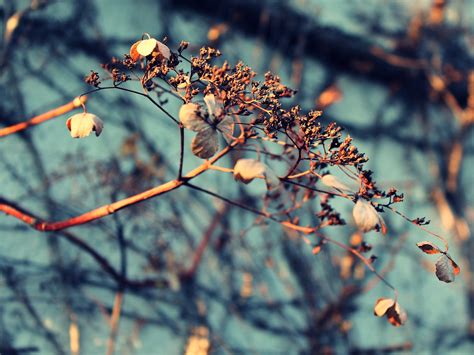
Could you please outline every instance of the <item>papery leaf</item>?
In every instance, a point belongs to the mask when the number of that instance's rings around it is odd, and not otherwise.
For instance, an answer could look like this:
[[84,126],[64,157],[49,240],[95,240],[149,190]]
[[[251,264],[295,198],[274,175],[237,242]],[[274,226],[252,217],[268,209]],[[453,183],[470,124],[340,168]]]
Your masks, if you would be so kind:
[[353,214],[354,220],[358,228],[363,232],[367,232],[372,230],[379,226],[383,234],[386,234],[387,230],[385,223],[383,219],[376,210],[371,204],[371,203],[363,199],[359,199],[356,203],[353,209]]
[[441,250],[435,245],[430,242],[426,241],[421,242],[417,243],[418,248],[420,248],[424,253],[429,254],[437,254],[441,253]]
[[180,122],[184,125],[184,127],[192,131],[198,132],[211,126],[206,122],[202,116],[199,105],[195,103],[188,103],[182,105],[179,112],[179,118]]
[[234,122],[232,118],[232,117],[225,115],[222,119],[217,125],[217,129],[223,134],[225,140],[230,143],[232,141],[234,126]]
[[213,116],[215,118],[219,118],[223,113],[224,109],[222,100],[218,99],[212,94],[207,94],[204,98],[205,103],[206,103],[209,115]]
[[379,317],[386,316],[388,320],[392,325],[397,327],[402,325],[406,322],[407,318],[407,314],[400,306],[395,300],[388,298],[379,298],[376,302],[374,309],[374,315]]
[[395,301],[393,299],[385,298],[379,298],[376,302],[375,306],[374,307],[374,315],[380,317],[384,316],[387,312],[387,310],[395,304]]
[[386,315],[388,320],[393,326],[397,327],[402,325],[406,322],[407,318],[407,315],[405,311],[400,307],[398,303],[395,303],[395,305],[388,309]]
[[74,115],[69,118],[66,123],[67,127],[71,134],[71,137],[76,138],[83,138],[89,136],[92,131],[95,131],[97,137],[101,134],[104,125],[102,120],[95,115],[90,113],[83,112]]
[[191,146],[193,154],[203,159],[207,159],[213,156],[217,152],[218,148],[218,138],[217,133],[214,128],[210,127],[210,126],[202,130],[197,133],[192,142]]
[[158,42],[155,38],[151,38],[149,39],[143,40],[137,45],[136,49],[139,54],[143,56],[147,56],[153,53],[154,49],[158,46]]
[[317,245],[315,246],[314,246],[312,250],[312,254],[315,255],[319,254],[322,248],[322,246],[321,245]]
[[266,169],[266,165],[257,160],[253,159],[239,159],[236,163],[234,167],[234,179],[240,181],[247,184],[254,180],[252,179],[264,177],[264,174]]
[[445,255],[448,257],[453,268],[454,275],[457,276],[460,272],[460,268],[457,264],[451,257],[450,255],[446,253]]
[[351,190],[348,186],[341,182],[338,178],[333,175],[329,174],[323,176],[320,180],[323,184],[329,187],[337,189],[343,191],[351,191]]
[[436,275],[440,281],[443,281],[447,283],[453,282],[455,279],[455,275],[459,274],[460,270],[456,263],[447,255],[443,255],[436,261]]
[[264,178],[267,186],[267,189],[270,190],[277,188],[280,184],[280,179],[270,167],[259,161],[254,159],[239,159],[236,163],[234,167],[234,176],[235,180],[241,181],[246,184],[250,183],[253,179],[258,178]]
[[161,55],[165,58],[169,60],[171,56],[171,52],[169,48],[169,47],[162,43],[158,41],[157,40],[158,48],[158,49]]
[[136,62],[140,57],[140,53],[138,53],[137,48],[138,44],[139,45],[141,41],[142,40],[135,42],[130,48],[129,54],[133,61]]

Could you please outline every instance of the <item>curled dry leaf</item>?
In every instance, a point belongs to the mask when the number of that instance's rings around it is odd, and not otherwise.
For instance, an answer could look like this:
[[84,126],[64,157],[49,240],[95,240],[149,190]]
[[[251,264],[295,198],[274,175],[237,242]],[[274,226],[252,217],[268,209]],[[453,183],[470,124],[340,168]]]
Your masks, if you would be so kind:
[[406,322],[407,318],[407,314],[400,306],[395,300],[387,298],[381,298],[376,301],[374,308],[374,315],[381,317],[386,316],[388,320],[392,325],[397,327],[402,325]]
[[455,276],[460,273],[460,268],[448,254],[444,254],[437,260],[436,265],[436,275],[440,281],[443,281],[447,283],[453,282],[455,280]]
[[231,117],[226,115],[224,109],[222,101],[218,99],[212,94],[207,94],[204,98],[207,108],[207,112],[201,105],[194,103],[188,103],[181,106],[179,113],[179,118],[184,127],[197,133],[192,142],[191,148],[193,153],[200,158],[207,159],[213,156],[219,150],[218,137],[218,132],[221,132],[226,140],[232,140],[234,122]]
[[437,254],[441,253],[441,250],[435,245],[430,242],[426,241],[421,242],[417,243],[418,248],[420,248],[424,253],[429,254]]
[[358,199],[353,209],[353,217],[355,222],[357,226],[361,231],[365,233],[375,229],[379,227],[384,235],[386,234],[387,230],[385,223],[383,219],[372,205],[371,203],[367,201],[362,199]]
[[102,120],[95,115],[90,113],[83,112],[74,115],[69,118],[66,123],[68,130],[70,131],[71,137],[76,138],[83,138],[89,136],[92,131],[95,131],[96,136],[99,136],[101,134],[104,125]]
[[336,177],[334,175],[328,174],[326,175],[325,175],[320,179],[323,184],[329,187],[334,188],[341,191],[351,191],[351,190],[347,185],[342,182]]
[[130,49],[130,56],[133,61],[137,61],[141,57],[146,57],[151,55],[156,56],[160,56],[166,59],[170,59],[171,53],[170,49],[166,45],[159,41],[154,38],[150,38],[135,42]]
[[268,166],[261,162],[257,160],[253,159],[239,159],[236,163],[234,167],[234,176],[235,180],[248,184],[256,178],[264,178],[266,182],[268,190],[274,188],[280,183],[278,176]]

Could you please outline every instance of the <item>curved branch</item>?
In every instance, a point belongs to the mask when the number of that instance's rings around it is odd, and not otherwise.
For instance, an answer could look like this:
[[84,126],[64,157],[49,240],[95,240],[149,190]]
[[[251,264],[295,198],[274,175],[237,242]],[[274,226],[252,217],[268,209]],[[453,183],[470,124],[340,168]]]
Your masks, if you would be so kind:
[[244,142],[245,138],[243,136],[233,141],[230,145],[223,149],[211,159],[207,161],[191,171],[186,175],[180,179],[175,179],[153,188],[132,196],[97,208],[78,216],[67,219],[62,221],[54,222],[43,221],[39,220],[20,207],[8,202],[4,199],[0,198],[0,211],[12,216],[22,221],[38,231],[57,231],[83,224],[99,219],[112,214],[124,208],[163,194],[178,188],[190,180],[200,175],[209,169],[212,164],[224,156],[237,145]]
[[0,137],[2,137],[19,132],[28,128],[42,123],[59,116],[71,111],[83,105],[87,100],[87,96],[80,96],[82,97],[77,97],[72,101],[64,105],[34,117],[27,121],[19,123],[0,129]]

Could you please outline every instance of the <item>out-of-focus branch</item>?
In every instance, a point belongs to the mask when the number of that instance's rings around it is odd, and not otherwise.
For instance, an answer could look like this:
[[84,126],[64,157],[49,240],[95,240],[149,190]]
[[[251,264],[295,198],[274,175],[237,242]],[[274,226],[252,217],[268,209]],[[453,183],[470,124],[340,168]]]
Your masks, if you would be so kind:
[[44,113],[34,117],[27,121],[19,123],[0,129],[0,137],[2,137],[19,132],[28,128],[42,123],[59,116],[71,111],[83,105],[87,101],[87,96],[83,96],[79,97],[76,97],[73,101]]
[[84,224],[104,217],[112,214],[124,208],[177,189],[188,181],[200,175],[209,169],[210,165],[217,161],[224,156],[236,146],[244,142],[244,137],[240,137],[232,142],[231,144],[223,149],[211,159],[202,164],[190,172],[180,180],[176,179],[127,198],[97,208],[78,216],[67,219],[62,221],[54,222],[41,221],[34,217],[26,211],[19,207],[13,205],[4,199],[0,198],[0,211],[12,216],[22,221],[37,230],[42,231],[57,231],[74,226]]

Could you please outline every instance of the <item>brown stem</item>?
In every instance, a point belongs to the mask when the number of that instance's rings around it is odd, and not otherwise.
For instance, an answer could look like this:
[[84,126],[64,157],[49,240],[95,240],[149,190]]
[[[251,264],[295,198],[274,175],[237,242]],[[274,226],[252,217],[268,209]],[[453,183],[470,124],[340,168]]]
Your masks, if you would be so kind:
[[19,132],[28,128],[42,123],[71,111],[83,105],[87,101],[87,96],[81,96],[80,98],[76,98],[72,101],[66,104],[44,113],[34,117],[27,121],[19,123],[0,129],[0,137],[2,137]]

